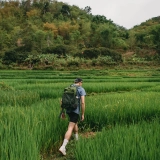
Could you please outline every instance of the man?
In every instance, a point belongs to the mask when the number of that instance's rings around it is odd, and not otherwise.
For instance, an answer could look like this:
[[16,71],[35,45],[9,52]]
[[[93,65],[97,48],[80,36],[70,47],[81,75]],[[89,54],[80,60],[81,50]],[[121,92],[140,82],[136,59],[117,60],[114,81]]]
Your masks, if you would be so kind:
[[82,86],[82,79],[80,78],[76,78],[75,80],[75,84],[73,84],[77,86],[77,92],[78,90],[77,94],[79,101],[77,108],[71,112],[67,112],[67,109],[66,112],[68,114],[69,118],[69,122],[68,129],[65,135],[63,143],[59,150],[63,155],[66,155],[66,146],[69,141],[73,131],[74,131],[75,135],[75,139],[78,140],[78,121],[80,113],[81,110],[81,121],[85,120],[84,119],[85,107],[85,97],[86,93],[83,87]]

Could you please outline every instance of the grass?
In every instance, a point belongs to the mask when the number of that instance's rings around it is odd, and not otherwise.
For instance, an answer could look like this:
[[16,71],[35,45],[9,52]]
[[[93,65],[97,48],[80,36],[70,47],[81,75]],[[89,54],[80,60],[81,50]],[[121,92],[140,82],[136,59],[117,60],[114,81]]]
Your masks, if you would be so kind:
[[159,135],[160,129],[159,120],[155,119],[155,120],[149,123],[142,121],[141,123],[128,126],[124,125],[126,126],[116,125],[115,127],[108,129],[104,129],[93,138],[83,138],[74,146],[76,146],[75,153],[75,159],[80,160],[97,160],[108,159],[115,160],[113,159],[124,160],[137,160],[137,159],[141,160],[145,159],[146,160],[156,160],[158,159],[160,155],[159,148]]
[[[107,155],[110,155],[111,159],[135,159],[139,156],[143,159],[153,160],[157,158],[158,154],[159,146],[155,141],[158,137],[158,129],[160,113],[159,104],[160,75],[158,70],[131,70],[127,71],[117,70],[93,70],[65,71],[61,72],[55,71],[17,71],[0,71],[0,121],[1,125],[0,132],[0,159],[4,160],[8,159],[13,160],[18,159],[35,160],[46,159],[50,160],[54,158],[59,159],[85,159],[87,154],[81,154],[81,149],[83,152],[84,144],[87,146],[86,153],[88,149],[95,151],[88,158],[90,159],[99,158],[106,159]],[[63,88],[71,84],[75,78],[80,76],[83,78],[83,85],[87,93],[86,102],[86,108],[85,121],[80,123],[80,134],[82,135],[89,131],[97,132],[96,136],[89,139],[83,139],[76,145],[73,140],[69,143],[67,152],[68,154],[66,158],[60,156],[57,151],[62,142],[64,134],[66,130],[68,121],[66,120],[61,120],[58,118],[60,111],[60,100],[63,90]],[[102,144],[103,141],[105,147],[108,147],[106,153],[104,153],[98,149],[99,147],[98,143]],[[140,144],[134,143],[132,133],[139,135],[137,141]],[[146,145],[152,146],[153,149],[145,148]],[[105,143],[103,137],[110,140]],[[157,130],[155,134],[154,133],[155,127]],[[131,147],[126,148],[131,143]],[[95,154],[100,153],[98,157]],[[148,134],[146,130],[150,131]]]

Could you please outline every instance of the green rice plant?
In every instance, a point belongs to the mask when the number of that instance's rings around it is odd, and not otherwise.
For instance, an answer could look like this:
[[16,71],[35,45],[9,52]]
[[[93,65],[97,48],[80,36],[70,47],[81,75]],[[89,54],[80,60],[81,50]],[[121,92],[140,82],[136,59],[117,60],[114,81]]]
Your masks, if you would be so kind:
[[38,82],[34,84],[26,84],[20,85],[17,87],[15,88],[21,90],[26,90],[31,91],[37,93],[40,97],[40,99],[55,98],[61,97],[63,92],[63,89],[71,84],[63,83],[53,83],[55,82],[49,83],[44,83]]
[[92,92],[96,93],[111,92],[125,91],[142,90],[143,88],[147,88],[155,86],[160,83],[153,82],[155,83],[143,82],[144,83],[140,82],[125,82],[127,83],[121,82],[102,82],[100,83],[84,83],[84,85],[83,85],[88,93],[92,93]]
[[90,138],[83,138],[83,137],[76,143],[75,154],[75,159],[78,160],[106,160],[104,159],[117,160],[155,160],[159,159],[160,155],[159,149],[160,150],[159,140],[160,126],[159,120],[155,119],[153,122],[149,123],[145,122],[140,122],[142,123],[138,124],[127,126],[116,125],[116,126],[108,130],[104,129],[100,132],[94,137]]
[[6,84],[7,83],[1,82],[0,83],[0,90],[13,90],[13,88]]
[[156,78],[158,79],[160,75],[158,70],[148,70],[150,69],[145,70],[141,69],[142,70],[119,70],[115,69],[111,70],[105,69],[107,70],[101,70],[95,69],[97,70],[91,69],[93,70],[86,70],[68,71],[61,71],[37,70],[4,70],[6,71],[1,70],[0,73],[0,79],[40,79],[58,79],[56,78],[66,79],[66,77],[70,78],[75,78],[75,74],[76,76],[78,75],[90,79],[90,77],[94,77],[95,79],[99,79],[104,77],[106,78],[110,77],[114,78],[114,77],[118,78],[119,77],[124,78],[122,77],[134,79],[145,78],[143,79],[152,78]]
[[87,97],[86,100],[86,115],[85,122],[79,125],[85,126],[85,128],[91,128],[94,130],[99,130],[108,125],[123,124],[127,124],[136,123],[142,120],[150,121],[151,120],[155,117],[160,117],[160,110],[159,106],[160,100],[159,98],[160,94],[155,92],[134,92],[130,93],[111,93],[92,96]]
[[143,90],[147,91],[151,91],[160,92],[160,85],[155,85],[157,86],[154,86],[150,88],[146,88]]
[[18,91],[20,90],[16,91],[15,90],[11,91],[1,91],[0,89],[0,105],[7,106],[20,106],[24,107],[32,104],[35,102],[39,101],[40,100],[40,96],[37,93],[29,91]]
[[28,127],[25,122],[25,113],[21,111],[21,109],[15,108],[3,109],[1,107],[1,131],[0,135],[1,139],[0,142],[1,146],[0,153],[0,159],[2,160],[11,159],[9,160],[22,159],[35,159],[35,160],[40,158],[39,156],[39,152],[35,142],[32,134],[29,132]]
[[63,138],[67,125],[67,121],[63,121],[58,117],[60,112],[60,108],[59,99],[53,100],[46,100],[39,103],[33,104],[33,106],[24,108],[18,107],[1,107],[0,110],[1,125],[0,134],[0,145],[1,143],[0,152],[0,159],[3,160],[9,159],[12,160],[18,159],[35,160],[40,160],[40,154],[44,152],[48,152],[57,150]]
[[41,71],[37,70],[19,71],[14,70],[12,71],[0,71],[0,78],[3,82],[4,81],[11,79],[21,80],[27,80],[31,82],[36,81],[40,81],[40,80],[56,82],[71,82],[75,77],[79,76],[83,78],[85,82],[160,82],[160,79],[158,75],[158,71],[152,70],[133,70],[128,71],[122,70],[88,70],[68,71]]
[[[41,154],[45,153],[56,152],[62,141],[66,130],[68,121],[59,119],[58,116],[60,112],[60,100],[64,87],[70,85],[76,77],[81,76],[84,82],[83,85],[87,92],[86,101],[86,108],[85,121],[79,123],[82,129],[91,129],[95,131],[99,131],[103,128],[107,129],[107,133],[109,128],[114,128],[114,126],[135,124],[144,120],[148,122],[152,121],[156,116],[158,120],[160,116],[159,102],[160,104],[159,95],[159,80],[158,76],[154,77],[149,76],[143,77],[145,71],[138,71],[136,72],[142,76],[137,77],[124,77],[127,73],[121,73],[121,71],[101,71],[100,76],[98,71],[65,71],[61,72],[57,71],[33,71],[0,71],[1,86],[0,91],[0,121],[1,125],[0,130],[0,159],[4,160],[8,159],[13,160],[18,159],[35,160],[39,160]],[[104,158],[103,153],[100,158]],[[114,76],[110,76],[114,73]]]

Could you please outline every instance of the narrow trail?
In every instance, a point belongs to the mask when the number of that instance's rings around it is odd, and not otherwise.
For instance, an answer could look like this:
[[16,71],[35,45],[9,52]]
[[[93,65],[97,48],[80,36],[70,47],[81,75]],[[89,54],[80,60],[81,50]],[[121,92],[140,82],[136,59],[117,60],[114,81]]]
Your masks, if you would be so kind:
[[[76,142],[73,137],[72,137],[66,148],[67,155],[65,156],[63,156],[57,149],[57,152],[46,156],[41,159],[42,160],[76,160],[74,154]],[[90,132],[92,131],[88,132],[80,133],[80,137],[85,138],[91,138],[95,136],[97,134],[94,132]]]

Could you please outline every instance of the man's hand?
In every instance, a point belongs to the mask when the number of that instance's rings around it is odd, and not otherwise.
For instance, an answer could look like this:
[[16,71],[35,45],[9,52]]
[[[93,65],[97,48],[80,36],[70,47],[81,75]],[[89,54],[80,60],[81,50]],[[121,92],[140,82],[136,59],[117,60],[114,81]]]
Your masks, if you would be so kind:
[[82,114],[81,119],[82,122],[84,119],[84,114]]

